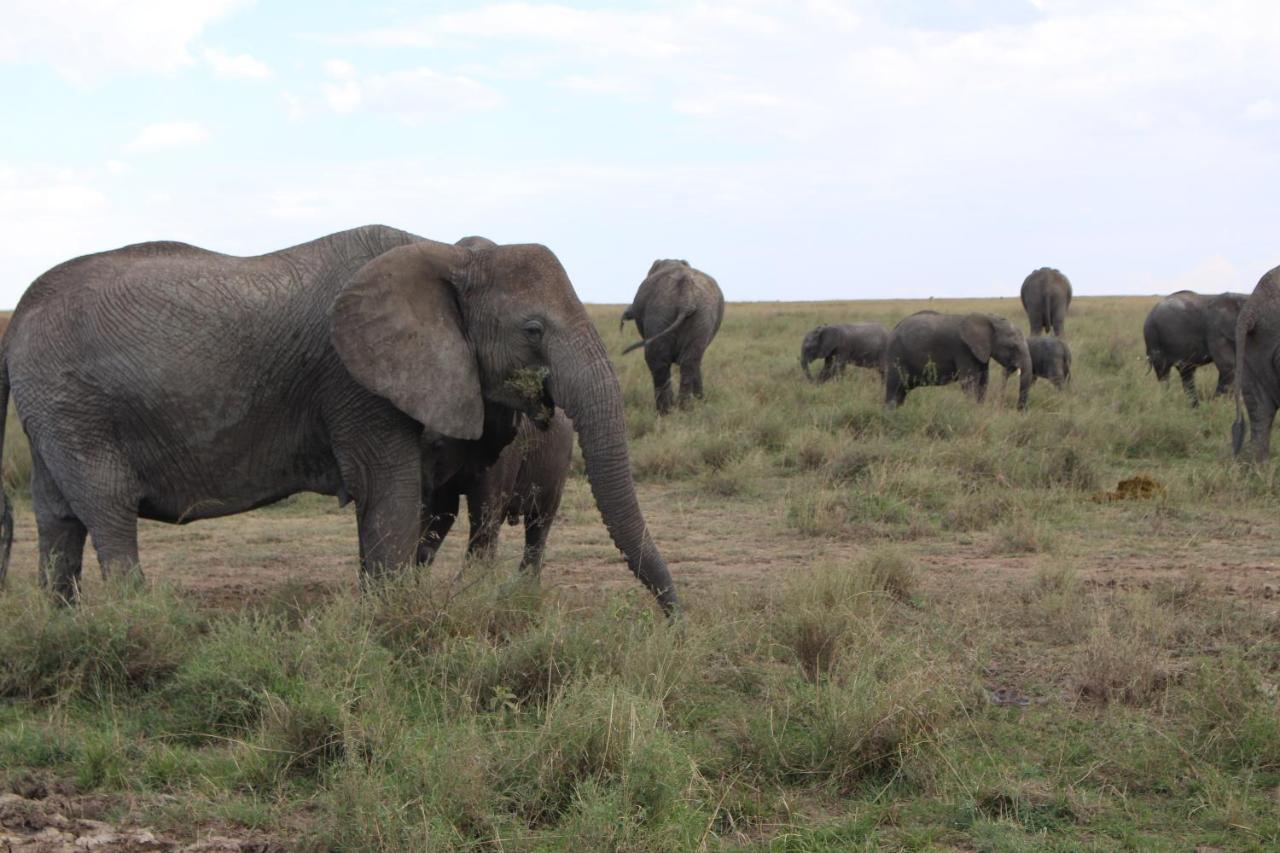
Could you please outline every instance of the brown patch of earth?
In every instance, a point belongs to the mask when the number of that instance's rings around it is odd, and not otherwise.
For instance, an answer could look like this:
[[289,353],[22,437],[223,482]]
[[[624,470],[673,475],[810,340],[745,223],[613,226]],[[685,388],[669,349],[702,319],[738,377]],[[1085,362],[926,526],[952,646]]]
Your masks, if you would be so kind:
[[[942,593],[974,584],[1016,586],[1053,564],[1067,564],[1089,585],[1129,588],[1198,573],[1205,593],[1252,597],[1280,607],[1280,548],[1267,520],[1237,520],[1229,534],[1210,535],[1215,519],[1163,520],[1158,533],[1151,533],[1151,519],[1119,515],[1121,504],[1088,504],[1099,528],[1053,531],[1059,545],[1049,553],[1002,553],[993,533],[932,533],[896,543],[921,566],[918,581],[923,591]],[[211,606],[231,609],[281,600],[305,604],[357,585],[357,538],[353,508],[338,508],[334,499],[305,495],[250,513],[181,526],[142,521],[139,528],[140,550],[148,578],[191,594]],[[850,563],[886,541],[873,536],[808,537],[786,527],[785,486],[763,485],[764,493],[748,498],[727,498],[701,493],[695,481],[640,484],[638,491],[650,525],[686,601],[727,584],[745,590],[771,586],[817,562]],[[544,583],[575,592],[638,589],[634,580],[609,539],[584,479],[571,478],[548,548]],[[17,507],[11,579],[36,575],[36,532],[29,507]],[[444,583],[461,567],[465,536],[449,536],[432,571]],[[499,561],[518,563],[523,536],[509,527],[500,540]],[[92,550],[87,548],[83,586],[87,596],[101,583]]]
[[58,853],[62,851],[99,851],[103,853],[134,853],[142,851],[188,851],[204,853],[274,853],[287,849],[283,843],[266,838],[237,838],[213,834],[191,841],[183,841],[140,827],[110,823],[96,819],[112,808],[112,799],[101,795],[85,796],[54,794],[38,799],[11,793],[0,794],[0,850],[27,853]]

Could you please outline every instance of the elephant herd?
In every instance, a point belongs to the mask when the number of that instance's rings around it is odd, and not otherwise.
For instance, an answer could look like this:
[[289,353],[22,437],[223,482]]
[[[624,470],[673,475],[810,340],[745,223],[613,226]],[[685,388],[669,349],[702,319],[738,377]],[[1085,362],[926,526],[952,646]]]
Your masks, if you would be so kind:
[[[1046,378],[1060,390],[1070,378],[1071,353],[1062,336],[1071,295],[1070,282],[1060,271],[1045,267],[1032,272],[1022,284],[1021,300],[1027,314],[1032,336],[1026,339],[1005,317],[986,313],[948,314],[922,310],[902,320],[891,331],[876,323],[821,325],[806,334],[801,347],[801,366],[806,377],[821,383],[840,373],[850,364],[877,370],[883,383],[886,407],[900,406],[911,388],[957,382],[980,403],[985,398],[991,360],[1004,369],[1005,379],[1017,370],[1020,376],[1017,408],[1024,409],[1031,384],[1038,378]],[[810,370],[810,364],[820,359],[825,363],[815,378]]]
[[[1005,368],[1006,377],[1016,370],[1022,371],[1017,408],[1024,408],[1029,384],[1042,376],[1061,390],[1070,379],[1072,355],[1062,336],[1072,293],[1069,281],[1060,271],[1045,267],[1032,272],[1023,282],[1020,295],[1033,335],[1025,341],[1006,319],[987,314],[949,315],[924,310],[904,319],[891,331],[872,323],[817,326],[805,336],[801,348],[801,365],[805,376],[820,383],[840,374],[851,364],[877,370],[885,387],[885,402],[890,408],[901,403],[910,387],[959,381],[980,403],[985,394],[990,358]],[[1232,428],[1233,454],[1240,455],[1248,438],[1255,460],[1263,463],[1269,456],[1270,435],[1280,403],[1280,270],[1280,266],[1263,275],[1252,294],[1232,293],[1205,295],[1182,289],[1160,300],[1146,316],[1142,330],[1148,364],[1162,383],[1176,370],[1192,407],[1200,404],[1193,378],[1198,367],[1213,363],[1218,371],[1215,397],[1236,388],[1237,416]],[[815,378],[810,363],[820,359],[825,363]]]
[[[523,570],[536,575],[568,474],[575,432],[593,497],[610,536],[630,568],[669,614],[678,606],[674,582],[642,515],[631,472],[620,386],[604,345],[557,257],[542,245],[500,245],[479,236],[442,244],[385,226],[365,226],[257,257],[230,256],[175,242],[142,243],[70,260],[41,275],[25,292],[0,340],[0,412],[12,398],[31,448],[31,485],[42,585],[66,603],[77,599],[85,541],[91,535],[104,576],[139,574],[138,518],[177,523],[241,513],[305,490],[355,503],[362,586],[401,567],[431,563],[467,497],[470,555],[491,554],[502,522],[525,522]],[[1071,376],[1071,352],[1062,338],[1072,286],[1059,271],[1043,267],[1027,276],[1021,294],[1032,337],[995,314],[918,312],[889,330],[877,324],[823,325],[806,334],[800,351],[804,375],[822,383],[853,365],[878,370],[890,409],[914,387],[957,382],[979,402],[986,392],[990,361],[1020,375],[1018,408],[1038,376],[1062,388]],[[1233,431],[1239,451],[1247,412],[1258,457],[1265,458],[1280,393],[1280,267],[1265,276],[1252,295],[1175,293],[1153,308],[1144,328],[1149,361],[1162,381],[1176,367],[1195,404],[1192,376],[1197,365],[1216,363],[1221,393],[1238,377],[1240,415]],[[634,321],[641,338],[625,351],[643,348],[660,414],[703,396],[702,361],[724,318],[725,299],[716,280],[682,260],[655,260],[619,322]],[[7,570],[14,528],[8,498],[0,492],[0,583]],[[672,367],[679,369],[679,394],[672,395]],[[815,378],[808,365],[824,361]]]

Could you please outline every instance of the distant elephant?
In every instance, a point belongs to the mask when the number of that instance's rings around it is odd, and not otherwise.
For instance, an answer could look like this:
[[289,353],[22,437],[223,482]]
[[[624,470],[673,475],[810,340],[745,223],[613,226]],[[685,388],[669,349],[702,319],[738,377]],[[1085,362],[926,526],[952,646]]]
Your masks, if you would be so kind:
[[1029,319],[1031,335],[1049,332],[1059,337],[1063,334],[1067,312],[1072,298],[1072,287],[1066,276],[1056,269],[1045,267],[1034,271],[1026,277],[1021,288],[1021,301]]
[[684,407],[692,397],[703,398],[701,364],[704,353],[720,328],[724,312],[724,297],[716,281],[710,276],[692,267],[684,260],[655,260],[629,307],[622,314],[619,329],[629,320],[635,320],[637,329],[644,339],[627,347],[624,354],[643,347],[654,385],[656,405],[660,414],[667,414],[672,407],[671,366],[678,365],[680,372],[679,404]]
[[1276,267],[1263,276],[1240,310],[1237,320],[1235,338],[1235,373],[1237,416],[1232,428],[1233,452],[1238,456],[1244,446],[1245,412],[1248,417],[1251,445],[1256,461],[1262,463],[1268,459],[1271,431],[1280,401],[1280,267]]
[[1055,336],[1037,335],[1028,339],[1027,344],[1031,359],[1033,377],[1044,378],[1052,382],[1057,389],[1061,390],[1070,379],[1071,363],[1072,358],[1070,350],[1065,341]]
[[1167,381],[1171,369],[1178,369],[1184,389],[1193,407],[1200,403],[1193,380],[1197,367],[1213,362],[1219,370],[1215,396],[1227,393],[1233,382],[1235,366],[1236,322],[1248,295],[1230,292],[1214,295],[1203,295],[1184,290],[1166,297],[1154,306],[1145,319],[1143,329],[1147,358],[1159,381]]
[[610,535],[635,573],[669,612],[677,604],[673,582],[639,509],[627,451],[622,394],[603,344],[554,253],[539,244],[469,249],[431,241],[384,226],[365,226],[266,255],[236,258],[173,242],[139,244],[71,260],[40,276],[21,299],[4,340],[0,370],[0,413],[10,392],[31,444],[33,504],[38,531],[43,581],[66,601],[77,595],[86,532],[92,535],[104,573],[138,571],[137,518],[179,523],[242,512],[306,490],[356,503],[362,580],[415,563],[420,528],[424,433],[446,439],[481,440],[487,405],[543,418],[557,404],[573,419],[596,501]]
[[467,555],[486,557],[494,552],[502,523],[525,522],[525,546],[520,569],[537,575],[541,570],[548,534],[558,510],[571,463],[573,443],[573,425],[559,408],[545,429],[521,415],[515,440],[502,449],[496,461],[489,463],[483,455],[462,458],[443,482],[433,482],[429,493],[424,491],[424,518],[418,553],[419,563],[430,564],[459,513],[460,497],[466,495],[470,528]]
[[876,369],[884,379],[882,361],[889,334],[885,327],[877,323],[856,324],[819,325],[807,334],[803,340],[800,361],[805,376],[811,380],[816,378],[810,373],[809,363],[819,359],[825,360],[816,380],[820,384],[835,375],[842,374],[848,364]]
[[1028,391],[1034,379],[1026,338],[1006,319],[992,314],[974,313],[958,315],[921,311],[902,320],[891,333],[886,351],[885,403],[890,409],[900,405],[911,388],[926,385],[941,385],[956,381],[979,402],[983,401],[988,383],[989,361],[993,358],[1009,372],[1021,370],[1017,409],[1025,408]]

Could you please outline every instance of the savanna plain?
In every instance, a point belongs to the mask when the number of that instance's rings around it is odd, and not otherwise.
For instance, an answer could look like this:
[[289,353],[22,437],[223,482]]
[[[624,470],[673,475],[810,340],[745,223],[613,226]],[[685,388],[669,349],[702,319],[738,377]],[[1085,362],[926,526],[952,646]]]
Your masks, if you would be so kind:
[[[89,558],[79,607],[54,607],[38,591],[26,445],[10,411],[3,479],[16,504],[17,531],[7,591],[0,595],[0,783],[9,825],[92,818],[186,844],[210,835],[299,849],[685,850],[690,849],[1276,849],[1280,844],[1280,488],[1275,471],[1231,460],[1229,397],[1190,408],[1179,386],[1161,387],[1145,364],[1140,325],[1155,298],[1076,298],[1067,325],[1074,377],[1063,393],[1039,380],[1023,413],[994,370],[987,402],[977,406],[955,386],[914,390],[900,410],[885,411],[876,374],[855,368],[822,387],[805,382],[797,362],[802,335],[819,322],[895,321],[918,309],[996,311],[1026,326],[1018,300],[732,304],[704,363],[706,401],[659,420],[642,355],[617,356],[642,507],[681,589],[684,618],[668,624],[613,550],[577,464],[550,540],[540,587],[515,576],[522,536],[508,527],[494,561],[465,563],[463,521],[433,567],[364,597],[357,592],[355,516],[331,499],[304,495],[246,515],[180,527],[142,523],[143,586],[103,585]],[[636,335],[617,331],[620,306],[592,306],[601,337],[615,354]],[[1198,379],[1205,397],[1217,376],[1210,365]]]

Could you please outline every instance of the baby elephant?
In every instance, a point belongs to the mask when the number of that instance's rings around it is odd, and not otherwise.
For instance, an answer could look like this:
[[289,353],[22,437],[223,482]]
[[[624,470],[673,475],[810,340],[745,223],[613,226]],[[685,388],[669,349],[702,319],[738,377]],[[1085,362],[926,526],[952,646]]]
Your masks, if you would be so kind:
[[838,374],[842,374],[848,364],[875,369],[880,372],[882,381],[884,374],[882,360],[889,335],[888,329],[877,323],[863,323],[859,324],[819,325],[806,335],[802,344],[800,363],[806,377],[815,380],[809,369],[810,363],[820,358],[825,362],[816,378],[819,384]]
[[984,399],[988,381],[990,359],[994,359],[1009,372],[1021,371],[1017,408],[1025,408],[1029,388],[1034,379],[1029,351],[1025,338],[1006,318],[980,313],[953,315],[923,310],[904,319],[891,332],[886,351],[885,405],[891,409],[902,403],[911,388],[926,385],[941,385],[956,381],[980,403]]
[[[1030,338],[1027,343],[1032,363],[1033,377],[1049,379],[1060,391],[1070,379],[1071,353],[1066,343],[1060,337],[1041,335]],[[1013,371],[1007,369],[1006,376]]]
[[679,403],[683,407],[694,397],[701,399],[703,395],[701,364],[704,353],[720,327],[724,312],[724,297],[715,279],[692,267],[685,260],[656,260],[620,321],[620,330],[627,320],[634,320],[643,340],[627,346],[624,353],[643,347],[655,390],[655,400],[659,414],[667,414],[672,406],[671,367],[676,364],[680,371]]
[[522,416],[513,441],[505,447],[490,466],[479,448],[458,457],[451,470],[436,472],[440,479],[424,498],[423,532],[419,544],[418,560],[422,564],[430,564],[458,514],[461,495],[466,495],[470,527],[467,556],[487,557],[493,554],[502,522],[514,524],[523,519],[525,530],[525,547],[519,570],[537,574],[541,571],[547,538],[560,504],[570,464],[574,438],[571,420],[558,408],[545,430]]

